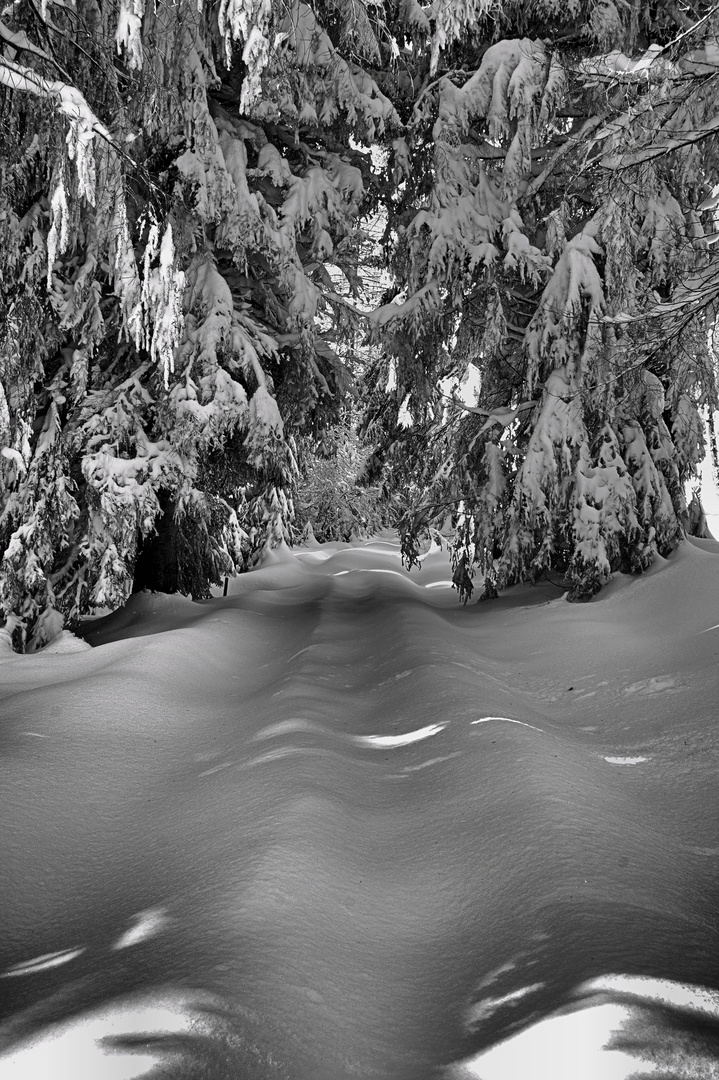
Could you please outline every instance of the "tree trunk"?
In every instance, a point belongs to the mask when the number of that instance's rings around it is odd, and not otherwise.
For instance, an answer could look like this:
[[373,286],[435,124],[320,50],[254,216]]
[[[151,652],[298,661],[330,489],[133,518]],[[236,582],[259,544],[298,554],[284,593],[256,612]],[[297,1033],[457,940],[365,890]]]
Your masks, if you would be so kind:
[[155,531],[140,542],[134,573],[133,592],[138,592],[145,589],[168,593],[179,592],[178,531],[174,516],[175,502],[166,492],[161,492],[159,497],[161,512],[156,521]]

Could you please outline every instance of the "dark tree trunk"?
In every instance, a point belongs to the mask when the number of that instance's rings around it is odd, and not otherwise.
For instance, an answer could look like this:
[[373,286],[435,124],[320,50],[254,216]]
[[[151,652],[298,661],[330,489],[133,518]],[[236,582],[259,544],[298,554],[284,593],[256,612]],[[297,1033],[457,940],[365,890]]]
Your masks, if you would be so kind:
[[140,542],[134,575],[133,592],[138,592],[146,589],[168,593],[179,592],[178,530],[174,517],[175,504],[173,499],[165,492],[161,492],[159,497],[161,512],[157,519],[155,526],[156,531]]

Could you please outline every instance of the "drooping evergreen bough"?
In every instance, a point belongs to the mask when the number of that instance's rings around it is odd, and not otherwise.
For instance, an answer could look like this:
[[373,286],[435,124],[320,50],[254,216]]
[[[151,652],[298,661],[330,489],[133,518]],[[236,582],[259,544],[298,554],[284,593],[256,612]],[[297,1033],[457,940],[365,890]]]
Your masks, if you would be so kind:
[[[340,418],[343,398],[354,393],[350,354],[367,306],[362,269],[383,261],[388,272],[386,302],[367,319],[373,351],[358,384],[376,473],[413,501],[403,523],[409,560],[421,531],[453,513],[459,525],[455,561],[465,596],[478,565],[489,592],[555,567],[568,573],[576,597],[593,594],[617,565],[639,570],[676,544],[688,519],[683,490],[703,454],[702,412],[717,406],[710,335],[719,285],[712,242],[716,237],[717,15],[709,4],[464,0],[319,0],[313,5],[295,0],[19,0],[0,14],[0,602],[19,647],[37,648],[85,612],[121,604],[133,588],[156,587],[206,596],[210,586],[289,534],[299,485],[297,439],[317,438]],[[446,398],[468,370],[476,375],[477,397],[462,405]],[[373,252],[364,223],[379,214],[385,233]]]
[[[403,109],[394,99],[406,125],[391,154],[397,182],[388,200],[389,245],[395,288],[371,318],[375,339],[382,342],[385,360],[375,364],[366,390],[368,430],[377,433],[381,456],[415,484],[415,497],[403,520],[404,553],[411,564],[422,531],[451,515],[458,528],[454,552],[455,584],[466,601],[476,566],[484,575],[485,595],[552,570],[560,571],[574,600],[592,597],[618,568],[638,572],[674,548],[690,523],[685,488],[704,455],[704,422],[717,406],[716,361],[712,341],[719,286],[718,238],[719,15],[709,4],[540,3],[468,3],[417,8],[406,49],[427,59]],[[450,10],[458,17],[440,35],[440,23]],[[453,401],[461,382],[478,390]]]

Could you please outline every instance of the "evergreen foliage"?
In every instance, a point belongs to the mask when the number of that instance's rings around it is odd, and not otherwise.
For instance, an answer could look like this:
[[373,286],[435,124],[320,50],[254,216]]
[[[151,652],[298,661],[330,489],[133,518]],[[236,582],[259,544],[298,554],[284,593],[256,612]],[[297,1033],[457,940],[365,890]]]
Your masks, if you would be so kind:
[[294,532],[300,535],[311,535],[320,542],[344,540],[348,541],[354,536],[366,536],[393,523],[393,505],[379,482],[367,482],[369,450],[361,444],[354,426],[346,421],[330,432],[330,437],[318,446],[304,439],[300,457],[301,482],[294,498],[295,512]]
[[[555,567],[567,572],[576,598],[592,595],[618,566],[638,570],[674,547],[690,519],[683,492],[703,454],[702,412],[717,407],[715,360],[710,341],[719,287],[716,259],[719,14],[707,3],[522,0],[313,0],[109,0],[17,0],[0,14],[0,603],[32,649],[89,610],[123,603],[132,588],[155,584],[206,596],[210,584],[248,565],[264,546],[289,538],[309,461],[310,491],[320,465],[297,449],[336,426],[358,370],[350,351],[364,325],[371,351],[358,386],[373,452],[367,476],[411,497],[403,527],[410,561],[420,532],[462,509],[454,565],[483,571],[488,592]],[[472,364],[479,372],[478,399],[467,406],[442,397]],[[363,275],[384,265],[386,295],[370,316]],[[364,225],[379,214],[385,232],[374,245]]]
[[[402,525],[407,562],[416,559],[418,535],[455,509],[458,525],[454,559],[456,585],[465,601],[475,566],[484,574],[485,594],[554,569],[566,574],[572,600],[594,596],[616,568],[638,571],[672,550],[691,523],[684,492],[704,454],[703,416],[717,408],[716,360],[712,344],[719,278],[716,250],[719,25],[714,7],[704,4],[454,3],[449,23],[443,4],[417,9],[404,43],[414,73],[392,162],[400,178],[388,198],[387,247],[396,286],[370,320],[386,361],[375,366],[368,395],[368,418],[384,460],[405,462],[419,487]],[[470,401],[447,400],[445,387],[458,384],[470,367],[479,372],[479,393]],[[411,415],[412,427],[399,423],[401,410]]]

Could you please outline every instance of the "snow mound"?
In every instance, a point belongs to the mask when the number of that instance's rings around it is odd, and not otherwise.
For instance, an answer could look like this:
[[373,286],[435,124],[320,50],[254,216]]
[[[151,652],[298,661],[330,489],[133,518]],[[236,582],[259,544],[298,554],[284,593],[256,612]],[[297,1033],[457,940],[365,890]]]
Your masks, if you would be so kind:
[[67,630],[62,630],[58,636],[37,652],[43,655],[72,653],[86,651],[91,649],[91,645],[86,641]]

